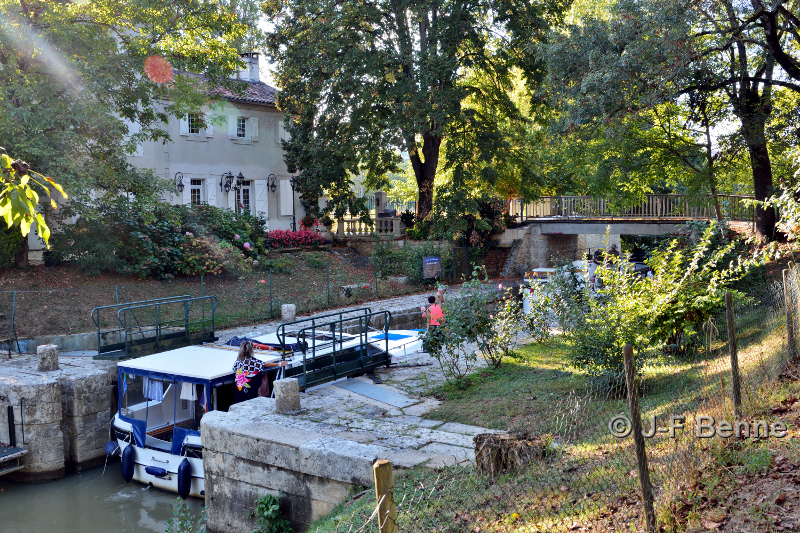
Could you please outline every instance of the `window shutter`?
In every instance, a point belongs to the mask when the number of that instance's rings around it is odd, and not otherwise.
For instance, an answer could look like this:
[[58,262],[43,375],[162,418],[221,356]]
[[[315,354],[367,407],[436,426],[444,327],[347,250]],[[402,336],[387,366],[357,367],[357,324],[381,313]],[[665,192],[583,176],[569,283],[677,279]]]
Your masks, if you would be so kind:
[[280,181],[280,212],[281,216],[291,216],[292,214],[293,196],[291,186],[289,180],[285,179]]
[[237,138],[237,115],[227,115],[228,129],[228,135],[231,140]]
[[257,215],[262,215],[266,218],[268,215],[268,190],[267,186],[268,184],[267,180],[254,180],[255,198],[253,214]]
[[212,206],[216,206],[217,197],[217,191],[219,176],[213,175],[209,175],[208,179],[204,180],[204,185],[206,188],[206,195],[205,195],[207,203]]
[[259,139],[258,122],[258,118],[254,117],[248,120],[249,124],[247,125],[251,131],[251,139],[254,141],[258,141]]
[[188,116],[185,116],[180,119],[180,135],[188,135],[189,131],[188,118]]
[[214,133],[212,121],[214,117],[213,115],[206,115],[206,137],[213,137]]

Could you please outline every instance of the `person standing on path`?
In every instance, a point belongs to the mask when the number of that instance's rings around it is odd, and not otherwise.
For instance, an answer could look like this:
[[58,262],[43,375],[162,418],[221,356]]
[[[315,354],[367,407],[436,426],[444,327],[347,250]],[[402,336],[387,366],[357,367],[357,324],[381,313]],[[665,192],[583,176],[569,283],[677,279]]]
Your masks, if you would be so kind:
[[[430,348],[434,348],[439,332],[439,328],[442,324],[444,320],[444,312],[441,306],[437,304],[435,296],[430,296],[428,299],[430,305],[426,308],[425,306],[421,306],[422,316],[426,319],[427,329],[426,337],[423,345],[425,352],[430,352]],[[441,291],[438,293],[441,295]]]

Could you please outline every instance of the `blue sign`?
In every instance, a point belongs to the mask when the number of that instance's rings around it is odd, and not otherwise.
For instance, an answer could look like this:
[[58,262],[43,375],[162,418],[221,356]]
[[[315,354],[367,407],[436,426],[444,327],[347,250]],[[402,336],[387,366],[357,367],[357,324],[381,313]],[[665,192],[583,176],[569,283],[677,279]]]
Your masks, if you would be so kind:
[[442,273],[441,260],[439,257],[423,257],[423,277],[424,279],[441,277]]

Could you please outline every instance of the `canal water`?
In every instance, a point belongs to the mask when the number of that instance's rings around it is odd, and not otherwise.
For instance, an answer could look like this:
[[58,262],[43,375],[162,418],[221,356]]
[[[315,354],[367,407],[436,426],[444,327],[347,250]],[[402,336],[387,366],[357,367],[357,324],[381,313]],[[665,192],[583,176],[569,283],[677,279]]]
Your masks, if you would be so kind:
[[[172,516],[172,506],[177,495],[145,486],[135,482],[125,483],[120,473],[118,461],[108,465],[104,476],[102,467],[79,474],[70,474],[58,481],[36,484],[18,484],[0,478],[0,532],[5,533],[67,533],[110,532],[118,533],[155,532],[164,533],[168,519]],[[185,500],[195,514],[200,512],[202,500],[193,498]]]

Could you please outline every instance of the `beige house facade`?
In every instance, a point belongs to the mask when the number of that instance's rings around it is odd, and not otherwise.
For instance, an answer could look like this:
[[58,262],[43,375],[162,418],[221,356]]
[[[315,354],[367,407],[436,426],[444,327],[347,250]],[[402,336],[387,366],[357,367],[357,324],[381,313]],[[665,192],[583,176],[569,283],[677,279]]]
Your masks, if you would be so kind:
[[172,192],[165,197],[166,201],[176,204],[207,204],[218,207],[249,211],[268,220],[268,229],[291,229],[293,217],[298,221],[305,215],[297,190],[293,193],[288,172],[284,162],[281,140],[286,138],[282,114],[275,106],[276,89],[259,80],[258,53],[242,55],[249,67],[241,70],[238,77],[247,84],[245,94],[239,95],[220,90],[226,101],[222,107],[204,110],[207,127],[202,127],[197,115],[190,115],[181,119],[172,117],[166,127],[172,142],[163,143],[150,141],[142,144],[128,159],[131,164],[139,168],[148,168],[172,183]]

